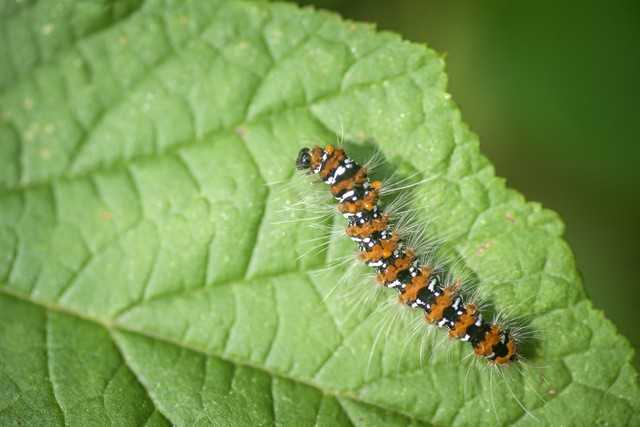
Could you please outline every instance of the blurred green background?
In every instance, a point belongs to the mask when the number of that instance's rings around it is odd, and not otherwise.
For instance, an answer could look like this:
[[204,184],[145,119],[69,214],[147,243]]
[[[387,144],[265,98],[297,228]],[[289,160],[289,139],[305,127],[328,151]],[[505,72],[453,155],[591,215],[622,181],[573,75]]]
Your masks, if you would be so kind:
[[[547,0],[532,2],[490,0],[486,2],[430,0],[371,1],[361,0],[318,0],[297,2],[335,11],[348,19],[375,22],[379,29],[395,31],[410,41],[422,42],[446,56],[449,90],[461,108],[463,119],[481,139],[481,148],[494,164],[498,175],[507,178],[507,185],[560,214],[566,226],[565,237],[573,249],[589,295],[596,307],[601,309],[632,342],[636,350],[635,367],[640,368],[640,306],[639,274],[635,270],[640,244],[640,139],[637,132],[640,122],[640,1],[589,2],[560,2]],[[557,325],[560,330],[571,325]]]

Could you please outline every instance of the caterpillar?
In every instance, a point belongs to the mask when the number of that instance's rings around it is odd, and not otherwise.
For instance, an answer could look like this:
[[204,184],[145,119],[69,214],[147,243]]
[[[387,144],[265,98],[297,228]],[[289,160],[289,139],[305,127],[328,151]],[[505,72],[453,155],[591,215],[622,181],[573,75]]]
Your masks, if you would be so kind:
[[300,150],[296,162],[296,168],[308,175],[315,174],[326,184],[330,186],[331,195],[338,200],[338,209],[347,220],[346,234],[358,245],[358,258],[370,267],[375,268],[377,281],[384,286],[398,290],[400,302],[412,308],[424,310],[426,322],[441,328],[446,328],[451,338],[469,342],[475,355],[485,358],[490,364],[503,365],[519,360],[516,341],[510,332],[497,323],[485,321],[477,304],[473,302],[465,303],[459,279],[452,284],[445,284],[440,271],[431,266],[421,264],[416,253],[407,246],[382,208],[381,197],[382,181],[370,181],[367,169],[346,155],[343,149],[327,145],[324,149],[319,146],[305,147]]

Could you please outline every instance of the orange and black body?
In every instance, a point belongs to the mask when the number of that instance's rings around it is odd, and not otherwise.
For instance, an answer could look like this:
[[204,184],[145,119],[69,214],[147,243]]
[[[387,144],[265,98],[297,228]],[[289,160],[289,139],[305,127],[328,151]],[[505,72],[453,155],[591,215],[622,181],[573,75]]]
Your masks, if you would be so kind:
[[424,310],[426,321],[439,327],[447,327],[450,337],[470,342],[476,354],[496,364],[504,364],[517,359],[514,337],[498,324],[484,321],[476,303],[465,303],[463,297],[459,292],[459,283],[445,285],[436,270],[421,265],[413,251],[407,248],[383,211],[380,202],[380,189],[382,185],[379,181],[370,182],[366,170],[345,154],[344,150],[329,145],[323,149],[317,146],[300,150],[296,164],[297,170],[308,170],[310,174],[316,174],[327,184],[331,186],[331,193],[339,202],[338,208],[348,221],[347,233],[359,248],[359,259],[376,270],[378,281],[386,287],[395,288],[399,293],[400,301],[411,307]]

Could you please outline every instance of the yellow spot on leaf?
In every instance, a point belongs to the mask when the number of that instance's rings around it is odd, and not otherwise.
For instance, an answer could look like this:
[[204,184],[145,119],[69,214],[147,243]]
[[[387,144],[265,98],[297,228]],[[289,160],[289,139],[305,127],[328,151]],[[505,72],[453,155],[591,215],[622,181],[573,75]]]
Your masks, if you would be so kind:
[[42,34],[45,35],[52,33],[55,28],[53,24],[49,23],[46,23],[41,29]]

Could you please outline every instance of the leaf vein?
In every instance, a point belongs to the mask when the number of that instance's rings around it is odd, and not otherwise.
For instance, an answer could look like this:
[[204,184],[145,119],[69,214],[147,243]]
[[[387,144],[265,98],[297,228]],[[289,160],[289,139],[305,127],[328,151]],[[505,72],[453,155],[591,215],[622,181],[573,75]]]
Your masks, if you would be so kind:
[[49,310],[46,310],[45,319],[45,344],[47,364],[47,378],[50,384],[52,390],[52,394],[62,417],[64,425],[68,425],[67,424],[65,412],[61,404],[56,387],[55,383],[52,377],[53,375],[53,370],[51,365],[52,361],[52,352],[51,348],[52,344],[51,339],[51,330],[50,332],[51,324],[51,314]]

